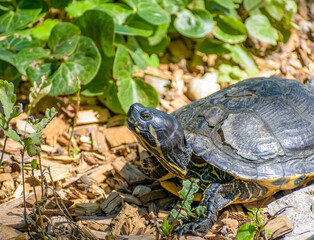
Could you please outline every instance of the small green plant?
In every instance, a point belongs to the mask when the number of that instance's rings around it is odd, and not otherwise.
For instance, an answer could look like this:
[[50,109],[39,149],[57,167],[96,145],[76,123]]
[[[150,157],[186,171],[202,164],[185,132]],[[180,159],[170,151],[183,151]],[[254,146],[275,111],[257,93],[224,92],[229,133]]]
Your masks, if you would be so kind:
[[[14,87],[13,83],[9,83],[6,81],[0,80],[0,129],[5,133],[5,140],[0,161],[0,166],[1,166],[5,149],[6,142],[9,137],[23,146],[21,153],[22,171],[23,191],[24,202],[26,202],[25,195],[25,188],[24,173],[26,167],[31,167],[33,174],[35,169],[37,169],[38,164],[36,159],[31,160],[31,165],[24,165],[24,156],[26,151],[30,157],[36,156],[37,154],[39,161],[39,165],[41,173],[43,179],[42,169],[40,157],[41,147],[43,140],[41,132],[54,117],[57,113],[55,109],[47,109],[44,116],[41,121],[29,117],[27,123],[24,125],[28,127],[28,132],[24,131],[22,134],[18,134],[14,129],[10,129],[10,121],[14,118],[18,116],[23,112],[21,103],[16,105],[16,96],[14,93]],[[34,191],[36,200],[36,209],[34,212],[39,216],[37,221],[32,221],[26,211],[26,205],[24,205],[24,217],[28,232],[29,232],[29,223],[33,223],[41,233],[42,239],[46,239],[41,211],[39,201],[37,200],[36,191]],[[36,99],[39,97],[38,93],[33,92],[32,99]],[[44,196],[44,186],[42,180],[42,196]],[[33,185],[35,182],[34,173],[33,175]]]
[[237,240],[249,240],[253,239],[254,240],[258,240],[267,233],[272,235],[272,231],[269,230],[265,228],[267,222],[263,223],[262,218],[262,209],[252,208],[254,209],[247,209],[249,210],[248,215],[252,222],[247,222],[240,226],[237,232]]
[[[81,94],[85,96],[96,96],[111,110],[116,113],[126,113],[132,102],[138,102],[150,107],[156,107],[158,103],[158,94],[153,87],[141,79],[134,77],[134,73],[138,68],[145,70],[148,65],[157,67],[159,63],[157,55],[165,52],[172,39],[189,38],[192,52],[200,52],[206,55],[215,54],[228,61],[232,60],[232,65],[239,66],[249,74],[256,73],[258,69],[248,46],[248,39],[253,38],[273,46],[289,38],[290,29],[298,27],[291,21],[298,8],[294,0],[125,0],[121,1],[107,0],[68,0],[62,1],[50,0],[15,0],[15,1],[0,1],[0,78],[17,84],[24,77],[35,87],[41,86],[39,98],[45,94],[52,96],[75,94],[78,90],[77,79],[80,79]],[[232,70],[229,75],[221,76],[228,79],[236,75],[236,81],[239,74]],[[47,82],[40,86],[43,76]]]
[[[181,203],[177,204],[178,210],[174,209],[171,212],[169,216],[164,218],[163,221],[162,226],[161,226],[164,233],[166,235],[171,239],[173,229],[178,225],[178,220],[180,220],[191,221],[199,216],[205,215],[204,214],[205,207],[203,206],[197,206],[196,208],[192,208],[192,205],[195,192],[196,194],[199,190],[199,188],[197,184],[199,181],[199,179],[192,179],[191,181],[189,180],[184,180],[182,184],[183,185],[181,190],[179,193],[179,198],[181,199]],[[184,210],[185,214],[182,214]],[[168,220],[171,219],[170,221]]]

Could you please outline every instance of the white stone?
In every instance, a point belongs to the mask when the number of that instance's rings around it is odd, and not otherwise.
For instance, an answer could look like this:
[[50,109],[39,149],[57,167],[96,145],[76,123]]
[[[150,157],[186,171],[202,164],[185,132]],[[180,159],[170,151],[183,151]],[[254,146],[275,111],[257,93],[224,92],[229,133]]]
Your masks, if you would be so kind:
[[292,240],[307,239],[313,237],[314,239],[314,184],[306,187],[299,190],[293,192],[287,195],[272,202],[267,206],[270,214],[273,215],[283,208],[287,207],[284,213],[292,223],[294,227],[293,231],[285,235],[281,240]]
[[193,78],[190,82],[188,88],[188,97],[192,100],[197,100],[205,97],[221,89],[220,88],[219,84],[217,84],[218,74],[216,73],[207,73],[201,78]]
[[31,133],[35,133],[35,131],[32,124],[28,123],[27,121],[21,120],[17,120],[16,125],[17,129],[21,132]]

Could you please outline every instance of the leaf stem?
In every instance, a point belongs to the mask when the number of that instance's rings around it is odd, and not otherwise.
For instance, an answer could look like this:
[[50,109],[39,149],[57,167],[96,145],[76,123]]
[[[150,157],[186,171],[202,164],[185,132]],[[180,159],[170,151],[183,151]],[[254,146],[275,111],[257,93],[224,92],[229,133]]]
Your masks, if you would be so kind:
[[7,136],[6,134],[5,136],[4,143],[1,156],[0,163],[0,167],[2,164],[2,163],[4,155],[6,145],[8,137]]
[[71,126],[71,131],[70,135],[69,142],[67,150],[69,155],[70,155],[71,142],[73,135],[74,129],[76,125],[77,114],[79,110],[80,104],[80,96],[81,86],[81,82],[79,77],[77,77],[77,85],[78,89],[77,96],[77,105]]

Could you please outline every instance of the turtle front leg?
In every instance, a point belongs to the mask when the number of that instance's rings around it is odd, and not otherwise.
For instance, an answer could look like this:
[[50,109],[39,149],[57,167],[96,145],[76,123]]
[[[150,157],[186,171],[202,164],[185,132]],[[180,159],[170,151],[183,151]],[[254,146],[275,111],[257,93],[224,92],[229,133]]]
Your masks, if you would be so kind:
[[266,196],[268,192],[268,189],[256,183],[236,179],[231,182],[222,184],[220,183],[213,183],[208,186],[203,193],[200,205],[205,206],[205,212],[206,217],[201,217],[193,223],[189,223],[182,226],[178,233],[179,237],[185,232],[190,232],[195,235],[204,236],[211,228],[217,220],[219,210],[228,205],[234,202],[240,201],[246,201],[255,200]]
[[[140,163],[141,162],[142,169],[146,175],[156,180],[160,180],[167,179],[167,177],[168,176],[169,176],[169,172],[165,169],[153,155],[146,151],[142,154],[145,156],[141,157]],[[171,178],[172,177],[168,177],[169,178]]]

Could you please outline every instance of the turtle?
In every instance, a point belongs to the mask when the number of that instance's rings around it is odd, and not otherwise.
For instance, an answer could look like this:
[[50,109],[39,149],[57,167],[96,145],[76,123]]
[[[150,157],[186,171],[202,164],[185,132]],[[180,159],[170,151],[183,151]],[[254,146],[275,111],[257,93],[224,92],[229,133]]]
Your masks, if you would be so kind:
[[314,179],[314,83],[304,84],[294,80],[272,77],[268,78],[254,78],[248,79],[222,89],[206,97],[193,102],[169,114],[162,111],[135,103],[129,108],[127,115],[127,126],[136,137],[139,143],[151,154],[141,162],[151,177],[158,180],[169,191],[177,195],[178,187],[173,179],[199,179],[201,194],[197,197],[204,209],[205,216],[198,217],[194,222],[186,223],[179,229],[178,234],[189,232],[196,235],[205,235],[217,220],[219,211],[229,204],[249,202],[267,197],[280,190],[291,189],[307,184]]

